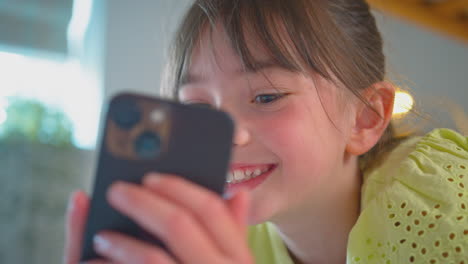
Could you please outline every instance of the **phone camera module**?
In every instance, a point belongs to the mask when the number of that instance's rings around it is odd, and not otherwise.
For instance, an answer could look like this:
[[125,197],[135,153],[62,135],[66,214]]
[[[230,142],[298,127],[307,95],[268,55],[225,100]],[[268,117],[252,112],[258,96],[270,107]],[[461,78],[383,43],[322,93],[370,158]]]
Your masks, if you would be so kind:
[[139,123],[142,115],[140,110],[136,102],[129,100],[123,100],[115,103],[117,104],[113,109],[113,110],[110,114],[112,119],[118,127],[125,130],[129,130]]
[[139,135],[136,139],[134,143],[134,150],[138,157],[145,159],[151,159],[156,157],[159,153],[161,149],[161,141],[160,136],[150,131],[146,131]]

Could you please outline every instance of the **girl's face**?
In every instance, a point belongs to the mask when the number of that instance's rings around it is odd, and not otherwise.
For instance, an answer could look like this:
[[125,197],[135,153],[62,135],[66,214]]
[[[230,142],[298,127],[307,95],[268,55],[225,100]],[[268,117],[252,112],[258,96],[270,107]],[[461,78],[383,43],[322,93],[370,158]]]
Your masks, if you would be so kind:
[[291,72],[274,65],[265,51],[252,41],[251,49],[255,58],[263,67],[256,72],[244,71],[240,59],[228,43],[223,32],[215,31],[211,40],[208,32],[203,36],[193,54],[187,77],[180,89],[179,96],[181,101],[190,104],[206,104],[214,108],[228,112],[235,121],[236,131],[234,140],[230,175],[233,179],[229,185],[228,192],[232,192],[239,188],[248,188],[251,193],[251,211],[249,223],[254,224],[269,220],[279,219],[308,208],[318,208],[324,199],[332,199],[333,193],[340,189],[338,185],[346,183],[343,165],[347,159],[345,152],[346,142],[351,124],[351,114],[354,109],[343,105],[336,87],[318,76],[313,77]]

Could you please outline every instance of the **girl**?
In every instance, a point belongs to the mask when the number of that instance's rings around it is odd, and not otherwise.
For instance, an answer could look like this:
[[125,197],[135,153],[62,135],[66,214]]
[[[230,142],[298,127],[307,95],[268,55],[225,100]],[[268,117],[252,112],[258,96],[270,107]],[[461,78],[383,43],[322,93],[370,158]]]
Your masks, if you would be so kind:
[[[114,232],[104,231],[94,238],[96,250],[108,260],[97,260],[92,263],[283,263],[468,263],[468,139],[452,131],[444,129],[435,130],[426,136],[405,141],[395,148],[390,123],[395,87],[384,80],[385,72],[381,38],[367,4],[361,0],[197,0],[184,18],[175,39],[163,92],[184,103],[196,104],[226,111],[232,116],[236,124],[232,161],[225,200],[175,175],[147,175],[142,187],[118,182],[109,189],[108,198],[112,205],[164,241],[173,253],[174,257],[156,247]],[[67,228],[66,263],[78,263],[83,224],[88,208],[88,198],[80,191],[71,197]]]

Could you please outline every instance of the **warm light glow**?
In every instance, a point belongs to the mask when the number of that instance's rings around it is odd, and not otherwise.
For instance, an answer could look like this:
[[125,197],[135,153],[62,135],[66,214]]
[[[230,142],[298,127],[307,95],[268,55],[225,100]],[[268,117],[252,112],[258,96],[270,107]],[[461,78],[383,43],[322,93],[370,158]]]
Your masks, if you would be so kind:
[[414,102],[413,98],[408,92],[402,91],[397,91],[395,94],[395,99],[393,113],[394,116],[401,116],[406,114],[412,109]]

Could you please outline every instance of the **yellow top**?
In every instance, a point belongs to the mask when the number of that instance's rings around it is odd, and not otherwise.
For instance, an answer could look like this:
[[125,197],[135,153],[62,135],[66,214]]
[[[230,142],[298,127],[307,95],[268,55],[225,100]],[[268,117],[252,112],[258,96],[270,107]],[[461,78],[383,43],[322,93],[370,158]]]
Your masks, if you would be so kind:
[[[350,233],[347,252],[347,263],[382,263],[386,264],[411,263],[445,263],[468,264],[468,138],[448,129],[437,129],[422,137],[415,137],[404,142],[391,152],[383,164],[365,173],[361,201],[361,214]],[[289,264],[293,263],[284,244],[271,222],[249,227],[249,243],[257,264]]]

